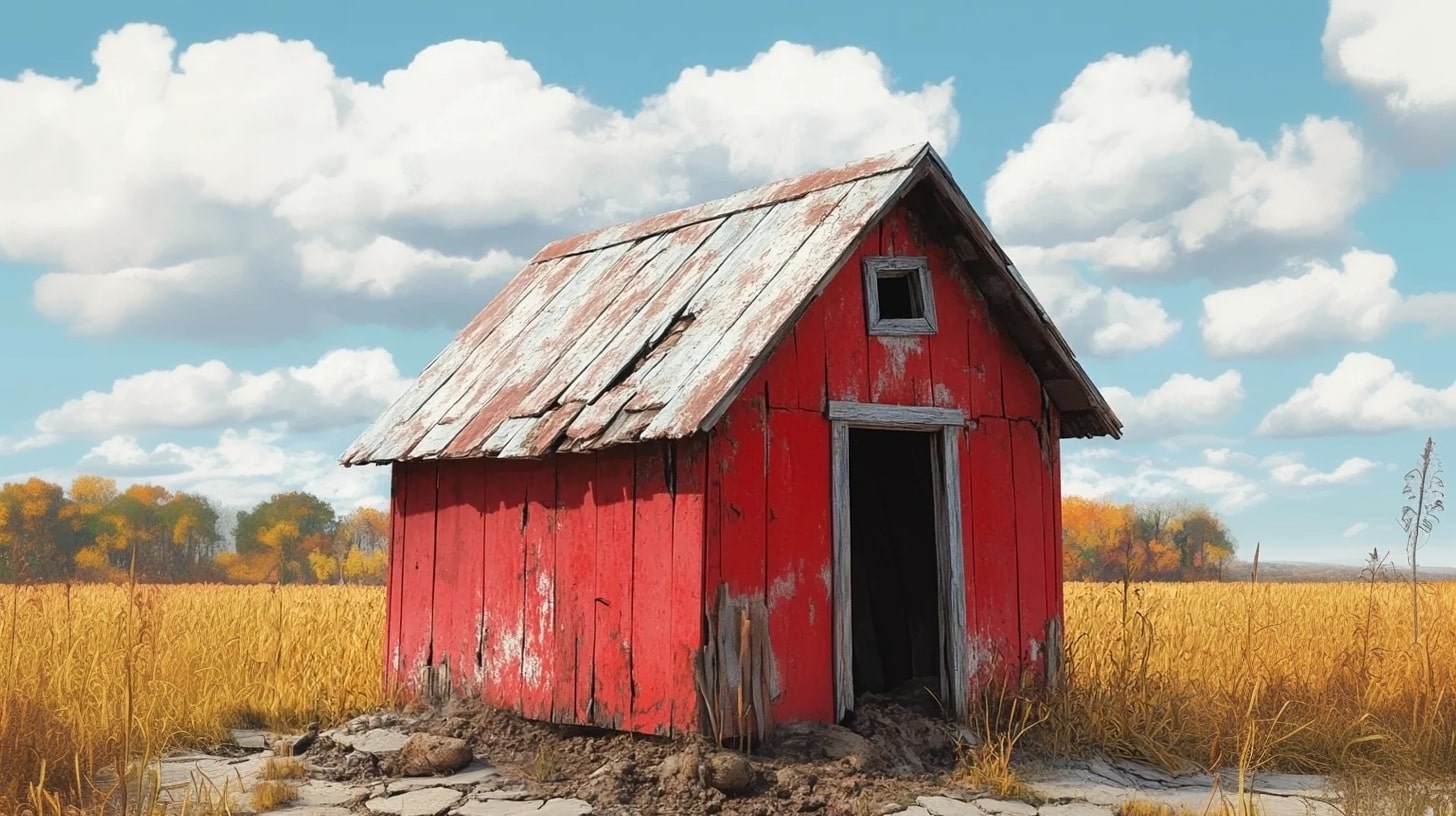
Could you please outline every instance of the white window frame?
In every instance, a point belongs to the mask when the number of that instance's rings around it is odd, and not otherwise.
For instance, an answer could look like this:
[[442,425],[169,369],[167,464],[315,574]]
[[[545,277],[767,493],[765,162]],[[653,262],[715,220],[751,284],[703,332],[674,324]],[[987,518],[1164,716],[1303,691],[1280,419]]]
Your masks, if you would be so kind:
[[[863,260],[863,274],[868,334],[873,335],[900,336],[930,335],[937,333],[937,322],[933,290],[927,259],[922,256],[872,256]],[[921,318],[882,318],[880,314],[879,283],[880,279],[906,277],[911,288],[911,298],[920,308]]]

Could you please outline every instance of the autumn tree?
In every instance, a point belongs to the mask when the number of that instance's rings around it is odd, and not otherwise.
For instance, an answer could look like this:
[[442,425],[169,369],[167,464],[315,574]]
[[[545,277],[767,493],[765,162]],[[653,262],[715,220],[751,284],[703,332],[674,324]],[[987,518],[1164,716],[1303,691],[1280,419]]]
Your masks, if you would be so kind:
[[276,494],[248,511],[238,513],[235,552],[218,559],[230,580],[241,581],[311,582],[319,580],[312,553],[328,554],[338,526],[337,514],[331,505],[311,493],[295,491]]
[[1064,576],[1070,580],[1118,580],[1125,576],[1137,580],[1190,580],[1216,577],[1224,563],[1234,554],[1234,543],[1223,521],[1203,504],[1159,502],[1124,504],[1069,495],[1063,502],[1063,538]]
[[24,482],[7,483],[0,487],[0,580],[21,582],[62,580],[70,576],[78,539],[63,515],[67,501],[62,487],[38,478],[31,478]]

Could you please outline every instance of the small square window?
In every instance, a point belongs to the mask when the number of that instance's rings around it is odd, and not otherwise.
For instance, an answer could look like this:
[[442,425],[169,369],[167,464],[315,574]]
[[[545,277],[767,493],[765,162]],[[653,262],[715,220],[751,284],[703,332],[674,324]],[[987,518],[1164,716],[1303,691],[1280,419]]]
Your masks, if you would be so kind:
[[884,256],[865,258],[864,263],[865,296],[867,311],[868,333],[872,335],[917,335],[936,333],[936,317],[927,261],[924,257]]

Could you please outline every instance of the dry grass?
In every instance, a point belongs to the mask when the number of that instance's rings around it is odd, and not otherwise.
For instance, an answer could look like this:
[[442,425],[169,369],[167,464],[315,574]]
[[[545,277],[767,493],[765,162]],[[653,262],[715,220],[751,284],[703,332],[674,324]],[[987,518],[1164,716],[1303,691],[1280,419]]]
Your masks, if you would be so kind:
[[1065,693],[1045,703],[1051,719],[1031,737],[1062,752],[1101,751],[1174,769],[1191,766],[1323,772],[1399,767],[1438,772],[1456,766],[1456,583],[1421,586],[1422,640],[1412,642],[1410,585],[1368,582],[1331,584],[1146,584],[1124,591],[1120,585],[1071,583],[1065,587],[1069,679]]
[[310,720],[334,721],[382,702],[380,647],[384,608],[382,591],[378,587],[71,586],[0,587],[0,757],[0,812],[11,812],[24,801],[40,812],[53,812],[61,801],[72,801],[97,768],[123,769],[126,758],[155,757],[165,750],[227,739],[228,726],[249,725],[291,730]]
[[292,779],[301,779],[307,776],[307,766],[303,760],[292,757],[270,757],[264,763],[259,772],[259,778],[267,780]]
[[299,787],[291,782],[276,780],[265,780],[259,782],[253,789],[251,795],[251,803],[254,811],[260,813],[275,809],[284,805],[291,803],[299,798]]

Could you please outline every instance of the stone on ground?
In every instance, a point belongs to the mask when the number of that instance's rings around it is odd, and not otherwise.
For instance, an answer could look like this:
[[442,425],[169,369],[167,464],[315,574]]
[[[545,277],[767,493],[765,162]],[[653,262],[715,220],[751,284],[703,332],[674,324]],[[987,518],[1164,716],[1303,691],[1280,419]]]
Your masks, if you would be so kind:
[[425,733],[416,733],[409,736],[399,750],[394,770],[396,774],[403,776],[424,776],[452,774],[465,768],[474,758],[469,744],[463,739],[441,736]]
[[985,811],[973,804],[944,796],[919,796],[916,804],[933,816],[986,816]]
[[437,816],[453,807],[463,797],[460,792],[448,788],[434,787],[407,792],[402,794],[369,800],[365,805],[369,810],[376,813],[393,814],[397,816]]
[[1037,809],[1028,803],[1016,800],[1004,800],[988,798],[974,800],[974,805],[986,813],[995,816],[1037,816]]
[[594,811],[587,802],[581,800],[556,798],[548,800],[510,801],[477,801],[467,803],[454,811],[461,816],[586,816]]
[[1113,811],[1105,806],[1082,802],[1047,805],[1040,808],[1038,812],[1040,816],[1113,816]]
[[745,756],[734,753],[720,752],[711,755],[705,759],[701,767],[703,784],[728,794],[742,792],[751,786],[754,773],[752,766]]

